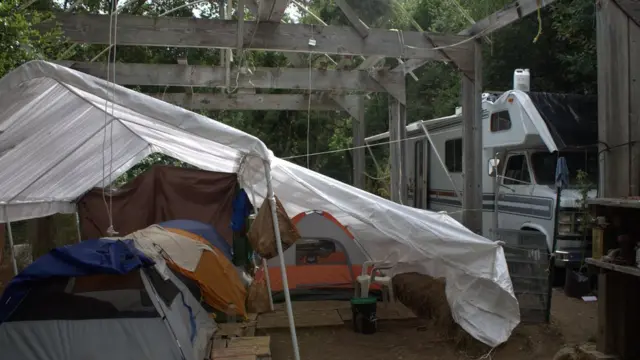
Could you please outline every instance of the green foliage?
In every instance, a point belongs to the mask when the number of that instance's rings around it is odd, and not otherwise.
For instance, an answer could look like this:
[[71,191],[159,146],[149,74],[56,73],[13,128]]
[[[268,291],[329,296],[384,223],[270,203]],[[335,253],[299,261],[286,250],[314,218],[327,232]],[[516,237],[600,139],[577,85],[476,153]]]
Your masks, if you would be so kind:
[[[594,93],[596,89],[596,73],[594,5],[592,0],[561,0],[541,13],[540,22],[534,14],[489,36],[484,46],[483,86],[486,90],[503,91],[512,88],[512,76],[514,68],[530,68],[532,75],[532,89],[536,91]],[[310,156],[310,168],[342,181],[351,182],[353,165],[350,151],[340,151],[351,146],[351,119],[344,113],[307,111],[206,111],[201,113],[259,137],[279,157],[293,157],[292,162],[306,166],[306,151],[323,154]],[[69,52],[70,45],[61,40],[59,32],[53,31],[42,36],[34,27],[48,18],[51,11],[67,9],[73,1],[38,0],[25,9],[20,9],[21,0],[5,0],[0,3],[0,76],[27,61],[38,58],[89,61],[105,49],[103,45],[77,45]],[[478,20],[503,7],[513,0],[366,0],[347,0],[363,21],[372,27],[415,31],[415,22],[427,32],[456,33],[470,25],[470,18]],[[407,122],[450,115],[460,103],[460,75],[453,64],[432,62],[415,71],[418,82],[407,76]],[[175,64],[178,57],[187,57],[190,64],[220,65],[220,50],[216,49],[117,46],[115,60],[119,62]],[[204,3],[168,12],[185,4],[186,0],[166,0],[146,1],[130,1],[122,13],[137,15],[218,18],[218,2]],[[367,155],[367,184],[369,191],[388,196],[388,146],[378,146],[371,149],[380,167],[375,166],[372,156]],[[366,106],[366,135],[388,131],[388,94],[370,94]],[[234,65],[276,67],[289,66],[285,56],[279,53],[256,51],[246,51],[235,57]],[[334,0],[300,0],[327,23],[335,25],[350,25]],[[184,166],[180,161],[154,153],[117,180],[116,184],[121,185],[156,163]],[[109,13],[112,2],[101,0],[86,0],[75,10],[92,13]],[[184,92],[182,87],[134,87],[138,91],[163,93]],[[322,63],[329,68],[333,67],[324,56],[313,56],[312,64],[317,67]],[[301,22],[319,24],[313,17],[302,12]],[[387,59],[383,66],[392,67],[398,65],[396,59]],[[220,92],[220,89],[196,88],[194,92]],[[352,66],[356,66],[363,59],[352,57]],[[533,43],[541,24],[542,32],[537,42]],[[107,53],[96,61],[107,61]],[[307,89],[299,89],[297,93],[307,93]]]
[[8,72],[25,62],[36,59],[46,59],[52,57],[60,45],[60,31],[53,31],[41,33],[34,27],[51,17],[50,10],[54,5],[45,1],[38,1],[27,11],[21,8],[21,0],[3,0],[0,4],[0,76],[4,76]]

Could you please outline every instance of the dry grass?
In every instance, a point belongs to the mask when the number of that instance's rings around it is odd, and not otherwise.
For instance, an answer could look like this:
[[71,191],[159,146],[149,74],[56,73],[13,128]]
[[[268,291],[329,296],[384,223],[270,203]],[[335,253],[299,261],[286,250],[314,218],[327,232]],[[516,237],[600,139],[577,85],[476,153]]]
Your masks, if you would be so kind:
[[398,275],[393,278],[394,291],[398,299],[418,316],[423,319],[427,320],[427,325],[431,330],[435,331],[441,336],[449,339],[454,343],[456,348],[467,353],[476,353],[480,354],[488,352],[490,348],[484,344],[475,339],[465,331],[453,320],[448,302],[446,296],[444,279],[437,279],[429,276],[416,273],[407,273]]

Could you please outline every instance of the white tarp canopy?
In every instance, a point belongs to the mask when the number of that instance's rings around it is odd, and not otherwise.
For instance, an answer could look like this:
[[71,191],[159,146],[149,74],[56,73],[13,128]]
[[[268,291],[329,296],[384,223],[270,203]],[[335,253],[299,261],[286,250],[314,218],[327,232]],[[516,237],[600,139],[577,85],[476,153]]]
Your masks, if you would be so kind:
[[34,61],[20,67],[0,80],[0,223],[50,215],[57,212],[74,212],[73,201],[94,186],[103,184],[111,171],[113,180],[150,153],[161,152],[206,170],[236,173],[252,199],[260,205],[267,194],[264,161],[270,162],[273,188],[290,214],[311,210],[323,210],[329,212],[350,229],[360,244],[374,260],[396,263],[392,273],[418,272],[446,279],[447,296],[455,321],[474,337],[493,347],[506,341],[519,321],[519,311],[501,246],[469,231],[449,216],[403,206],[275,157],[259,139],[233,128],[181,108],[79,72],[43,61]]

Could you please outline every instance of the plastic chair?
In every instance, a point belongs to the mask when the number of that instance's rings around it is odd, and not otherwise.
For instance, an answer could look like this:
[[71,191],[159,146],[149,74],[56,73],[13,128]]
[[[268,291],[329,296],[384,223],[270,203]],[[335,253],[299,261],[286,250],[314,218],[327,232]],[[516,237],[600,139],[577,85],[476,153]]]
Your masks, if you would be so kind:
[[[383,302],[395,302],[395,296],[393,290],[392,280],[390,276],[379,275],[375,276],[377,271],[385,269],[390,269],[391,265],[382,263],[378,264],[372,261],[365,261],[363,264],[361,274],[356,278],[355,297],[358,298],[365,298],[369,296],[369,289],[372,284],[379,284],[382,288]],[[370,276],[368,270],[370,266],[373,266]]]

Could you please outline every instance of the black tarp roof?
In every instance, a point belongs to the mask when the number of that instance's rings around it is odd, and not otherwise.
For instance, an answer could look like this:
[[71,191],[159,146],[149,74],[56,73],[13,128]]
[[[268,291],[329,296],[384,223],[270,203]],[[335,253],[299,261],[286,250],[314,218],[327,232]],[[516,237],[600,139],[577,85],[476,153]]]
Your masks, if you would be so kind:
[[559,150],[575,147],[581,147],[597,145],[598,141],[598,121],[597,96],[568,94],[563,94],[536,92],[527,92],[534,105],[545,122]]

